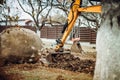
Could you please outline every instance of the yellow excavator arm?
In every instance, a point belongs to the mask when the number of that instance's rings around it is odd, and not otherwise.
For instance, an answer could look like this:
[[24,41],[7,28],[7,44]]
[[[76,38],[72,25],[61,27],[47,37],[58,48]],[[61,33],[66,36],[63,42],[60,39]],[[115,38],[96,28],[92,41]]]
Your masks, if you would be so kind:
[[[101,6],[99,5],[89,6],[85,7],[81,7],[81,1],[83,0],[72,0],[74,1],[72,5],[69,13],[68,16],[67,22],[65,27],[66,27],[62,37],[61,39],[57,40],[57,45],[55,49],[56,52],[62,52],[63,51],[63,47],[66,40],[71,31],[74,26],[76,20],[80,14],[80,12],[88,12],[101,13]],[[93,0],[96,1],[100,1],[98,0]]]

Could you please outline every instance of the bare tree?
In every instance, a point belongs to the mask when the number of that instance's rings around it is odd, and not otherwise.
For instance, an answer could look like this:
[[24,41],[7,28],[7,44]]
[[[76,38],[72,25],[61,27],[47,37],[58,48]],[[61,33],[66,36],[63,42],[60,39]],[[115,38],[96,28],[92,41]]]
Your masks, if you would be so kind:
[[[101,14],[95,13],[83,13],[85,14],[82,13],[81,15],[82,21],[80,21],[80,24],[92,29],[96,32],[98,31],[96,30],[100,27],[101,19]],[[84,19],[84,23],[83,21]],[[81,19],[80,18],[80,20],[81,20]]]
[[69,10],[70,6],[72,2],[71,0],[56,0],[56,3],[53,4],[54,7],[63,11],[66,15],[67,17]]
[[5,0],[0,0],[0,4],[3,5]]
[[[12,1],[10,2],[10,0],[4,0],[4,2],[3,3],[2,6],[0,6],[1,9],[0,9],[1,11],[0,11],[0,22],[5,22],[6,25],[8,25],[9,22],[9,25],[12,25],[11,22],[14,22],[16,25],[17,23],[15,23],[15,22],[18,22],[18,19],[19,19],[19,15],[20,14],[18,9],[18,7],[14,6],[12,4],[16,2]],[[14,11],[12,11],[13,9]],[[11,5],[12,5],[12,8]],[[12,3],[10,4],[10,3]],[[10,3],[9,2],[10,2]],[[9,4],[8,3],[9,3]]]
[[[35,26],[37,30],[41,30],[43,26],[44,26],[46,21],[47,21],[47,17],[48,17],[50,10],[51,12],[52,6],[51,7],[53,0],[28,0],[26,1],[22,0],[27,4],[25,5],[29,6],[30,10],[28,10],[27,11],[26,6],[22,5],[21,1],[20,3],[21,0],[17,0],[20,6],[24,12],[31,16],[35,24]],[[44,17],[40,25],[40,21],[39,23],[40,19],[40,16],[43,11],[48,8],[49,7],[48,11],[45,12],[48,14],[44,14],[44,16],[42,17]]]
[[97,57],[95,71],[94,80],[120,80],[120,60],[119,62],[120,58],[120,9],[119,11],[120,7],[120,1],[118,0],[103,0],[102,5],[102,20],[100,28],[98,29],[97,36],[96,48],[97,52]]
[[[70,2],[72,1],[68,0],[53,0],[51,7],[52,6],[53,7],[53,11],[55,10],[59,12],[56,13],[54,12],[54,16],[50,15],[49,16],[49,22],[53,27],[53,23],[55,23],[62,24],[66,22],[68,13],[70,6]],[[61,13],[63,14],[60,14]]]
[[6,0],[1,0],[0,3],[0,23],[4,21],[7,21],[5,22],[6,26],[7,24],[8,20],[7,22],[8,18],[9,10],[10,10],[6,3]]
[[[80,12],[80,13],[79,17],[77,21],[79,26],[84,25],[87,27],[92,28],[98,28],[94,30],[97,30],[100,26],[101,18],[101,14],[96,13],[92,13]],[[72,5],[72,3],[75,1],[73,0],[73,2],[69,0],[56,0],[57,2],[58,3],[54,4],[55,7],[65,12],[67,17],[69,10]],[[92,0],[83,0],[81,6],[81,7],[85,7],[95,5],[100,5],[100,2],[96,2],[96,0],[94,1],[95,0],[90,1]]]
[[[81,22],[81,24],[83,24],[90,28],[94,29],[95,28],[97,29],[93,30],[97,32],[96,30],[100,27],[101,19],[101,14],[95,13],[89,13],[81,12],[80,16],[83,18],[84,18],[85,22],[86,23]],[[97,0],[94,1],[88,0],[88,5],[87,5],[83,7],[96,5],[101,5],[101,3],[96,1]]]

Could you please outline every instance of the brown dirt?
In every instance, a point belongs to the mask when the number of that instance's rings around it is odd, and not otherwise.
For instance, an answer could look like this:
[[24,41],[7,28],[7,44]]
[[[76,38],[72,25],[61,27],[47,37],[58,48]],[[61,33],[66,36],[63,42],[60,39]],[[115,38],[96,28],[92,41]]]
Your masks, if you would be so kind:
[[0,74],[1,72],[0,76],[0,80],[92,80],[92,76],[87,74],[75,72],[68,71],[60,69],[50,68],[42,66],[38,63],[34,64],[27,64],[11,65],[3,67],[0,68],[1,71]]
[[[47,65],[43,64],[45,63],[40,61],[38,63],[32,64],[24,63],[26,64],[8,64],[7,66],[1,67],[0,68],[0,80],[92,80],[93,78],[94,67],[95,61],[95,54],[93,53],[89,53],[82,55],[84,54],[75,53],[71,53],[73,54],[60,55],[54,56],[56,57],[52,60],[54,61],[49,62],[49,64]],[[49,50],[48,48],[47,50],[43,52],[45,53],[43,54],[48,54]],[[46,55],[44,55],[45,58]],[[53,50],[52,48],[51,50]],[[68,50],[67,48],[66,50]]]
[[[41,60],[38,62],[34,64],[30,64],[26,63],[22,64],[13,64],[11,63],[7,64],[7,66],[0,67],[0,80],[91,80],[93,79],[95,60],[96,57],[95,52],[92,52],[88,51],[88,48],[84,47],[83,48],[84,51],[86,48],[85,54],[75,53],[72,52],[71,54],[60,55],[54,56],[54,58],[50,60],[49,61],[47,64],[41,61]],[[44,50],[42,56],[41,54],[41,58],[44,58],[42,57],[43,55],[45,59],[46,58],[46,54],[47,56],[50,50],[53,51],[53,48],[48,49],[48,48]],[[66,50],[70,50],[68,49],[70,48],[66,49]],[[89,52],[86,52],[87,51]]]
[[92,75],[94,74],[95,61],[91,60],[82,60],[78,57],[73,56],[75,55],[69,54],[51,54],[47,56],[49,58],[47,58],[50,63],[48,66],[54,68],[58,68],[72,71],[76,72],[80,72],[87,73],[88,75],[88,73]]

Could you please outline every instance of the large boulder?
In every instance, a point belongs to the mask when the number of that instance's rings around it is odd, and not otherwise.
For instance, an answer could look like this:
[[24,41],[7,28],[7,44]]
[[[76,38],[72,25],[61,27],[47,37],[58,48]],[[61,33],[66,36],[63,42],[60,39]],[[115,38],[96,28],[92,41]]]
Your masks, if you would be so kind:
[[42,48],[43,48],[43,44],[41,40],[35,32],[29,29],[24,28],[12,27],[10,28],[9,28],[0,33],[0,57],[1,61],[0,59],[0,64],[2,65],[9,62],[16,63],[31,62],[37,62],[35,61],[39,60],[40,55],[39,54]]

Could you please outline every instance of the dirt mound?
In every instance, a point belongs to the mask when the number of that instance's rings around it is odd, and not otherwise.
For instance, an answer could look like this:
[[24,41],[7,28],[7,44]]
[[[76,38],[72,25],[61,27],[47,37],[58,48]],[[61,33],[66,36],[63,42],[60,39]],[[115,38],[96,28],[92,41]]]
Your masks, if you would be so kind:
[[15,63],[33,62],[37,62],[35,61],[39,60],[39,56],[38,58],[40,50],[43,48],[43,45],[41,40],[37,34],[33,31],[29,29],[24,28],[12,27],[11,28],[7,28],[7,29],[0,33],[0,58],[1,59],[0,64],[1,66],[5,64],[6,63],[10,62]]
[[79,72],[88,73],[93,75],[94,73],[95,61],[91,60],[80,60],[80,58],[76,57],[71,54],[59,54],[55,55],[52,55],[51,59],[50,57],[51,55],[46,56],[48,57],[47,60],[51,63],[47,66],[54,68],[58,68],[72,71]]
[[7,74],[8,73],[4,70],[7,70],[0,67],[0,80],[22,80],[23,79],[22,75],[17,73],[13,73]]

